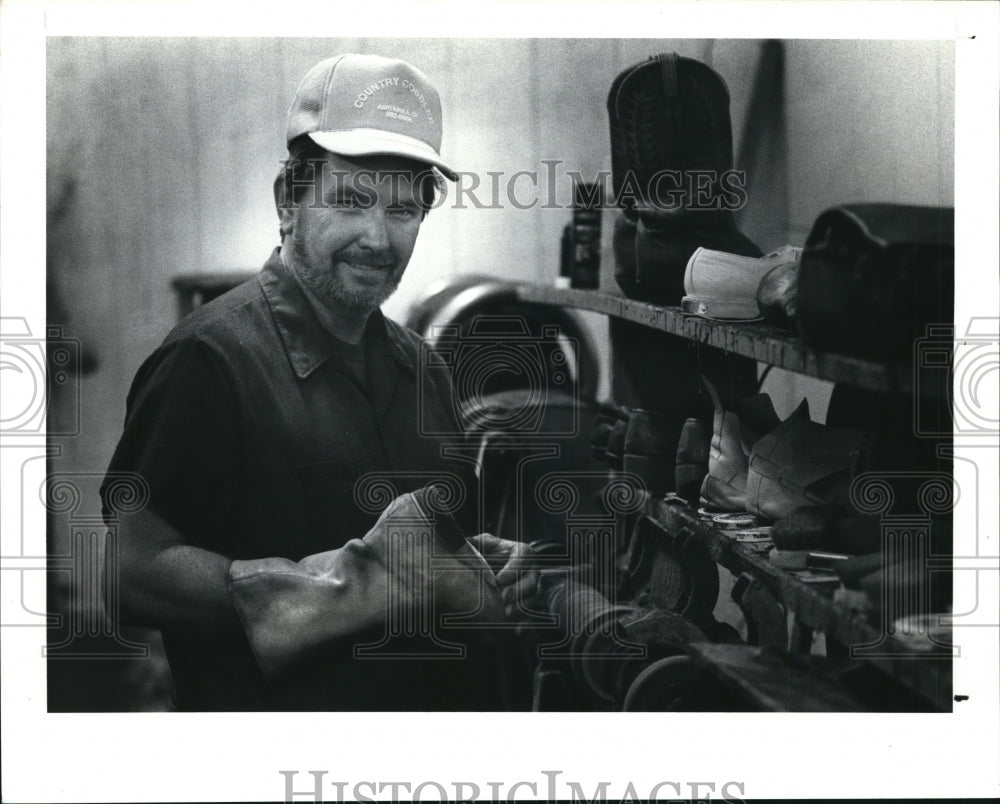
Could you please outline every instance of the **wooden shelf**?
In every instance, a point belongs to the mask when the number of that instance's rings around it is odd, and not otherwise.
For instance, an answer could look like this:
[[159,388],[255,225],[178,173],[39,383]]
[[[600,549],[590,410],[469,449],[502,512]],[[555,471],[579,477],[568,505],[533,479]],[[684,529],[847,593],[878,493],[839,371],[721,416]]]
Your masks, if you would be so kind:
[[518,283],[516,290],[519,298],[524,301],[556,305],[599,313],[623,319],[695,342],[753,359],[791,371],[834,382],[848,384],[875,392],[912,394],[914,387],[912,365],[908,363],[888,363],[817,351],[789,332],[764,323],[729,323],[683,314],[678,307],[667,307],[639,301],[603,291],[561,288],[531,283]]
[[873,626],[863,614],[837,604],[829,593],[803,582],[771,564],[766,557],[736,542],[720,531],[705,525],[689,506],[669,502],[648,495],[642,512],[670,532],[689,531],[705,544],[714,560],[735,574],[747,573],[765,584],[787,611],[794,612],[799,621],[816,631],[826,633],[842,645],[852,648],[852,657],[871,663],[941,710],[951,705],[951,655],[948,651],[914,653]]
[[[952,652],[945,647],[932,652],[914,650],[888,634],[889,628],[870,621],[867,614],[834,601],[835,586],[810,584],[774,565],[764,556],[701,521],[692,507],[649,495],[641,512],[669,534],[689,533],[707,547],[711,559],[736,575],[747,574],[766,587],[787,613],[793,614],[796,624],[829,637],[829,644],[846,647],[848,672],[881,676],[885,682],[933,711],[952,711]],[[881,394],[901,408],[909,406],[904,398],[919,393],[943,398],[943,388],[924,383],[916,390],[912,359],[880,361],[816,350],[792,333],[764,323],[724,322],[683,314],[680,308],[647,303],[604,291],[561,288],[541,284],[516,283],[516,294],[521,301],[603,314],[688,341],[804,375]],[[855,711],[858,704],[831,694],[819,702],[802,693],[797,700],[781,698],[780,681],[786,677],[762,661],[749,662],[732,646],[691,647],[695,659],[708,670],[741,687],[752,688],[762,708]],[[820,682],[803,667],[798,686],[807,691],[812,681]],[[644,371],[646,365],[641,359],[621,368],[624,374]],[[802,658],[791,650],[789,634],[783,650],[789,658]]]

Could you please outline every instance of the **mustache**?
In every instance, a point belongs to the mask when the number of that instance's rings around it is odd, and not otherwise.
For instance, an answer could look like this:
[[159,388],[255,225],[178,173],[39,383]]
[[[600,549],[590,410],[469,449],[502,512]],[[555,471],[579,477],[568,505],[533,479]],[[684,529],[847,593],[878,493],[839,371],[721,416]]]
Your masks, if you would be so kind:
[[348,262],[355,265],[376,268],[394,267],[397,261],[389,254],[375,254],[368,252],[357,252],[348,250],[339,252],[334,255],[334,262],[341,261]]

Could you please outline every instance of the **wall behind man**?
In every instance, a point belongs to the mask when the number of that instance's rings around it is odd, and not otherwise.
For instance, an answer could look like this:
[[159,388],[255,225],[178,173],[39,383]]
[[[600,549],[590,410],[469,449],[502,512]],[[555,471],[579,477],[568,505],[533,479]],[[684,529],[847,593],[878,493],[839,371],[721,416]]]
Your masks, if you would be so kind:
[[[49,214],[48,263],[56,313],[100,363],[83,381],[83,435],[65,448],[65,461],[95,472],[105,466],[120,430],[128,384],[142,360],[159,343],[177,318],[169,280],[179,273],[257,270],[278,240],[271,185],[284,153],[284,117],[295,87],[306,70],[323,57],[346,51],[392,54],[413,62],[426,72],[443,97],[445,130],[443,152],[459,169],[477,175],[482,184],[459,201],[454,191],[425,222],[410,269],[386,312],[400,317],[431,280],[469,271],[550,282],[557,272],[560,232],[569,210],[541,208],[552,190],[544,160],[557,160],[555,191],[560,206],[569,200],[568,170],[590,177],[611,169],[605,96],[616,74],[652,54],[671,50],[712,63],[730,83],[736,151],[740,155],[747,118],[766,128],[749,189],[758,214],[747,217],[749,232],[766,249],[787,241],[801,245],[817,212],[838,202],[870,200],[951,204],[953,177],[954,51],[951,42],[784,41],[784,103],[760,116],[748,107],[760,65],[761,42],[723,40],[173,39],[52,38],[48,43],[47,137]],[[537,191],[525,175],[516,180],[517,201],[541,200],[532,209],[517,209],[506,193],[517,171],[538,172]],[[801,391],[798,379],[782,378],[790,400]],[[499,173],[499,204],[494,208],[490,172]],[[600,340],[606,330],[602,319],[588,318]]]
[[954,200],[955,49],[953,41],[832,41],[786,41],[790,235],[797,243],[803,241],[815,217],[826,207],[843,202],[886,201],[918,205],[953,206]]
[[[955,49],[952,41],[793,40],[784,42],[787,194],[786,242],[802,246],[818,213],[834,205],[855,202],[885,202],[937,206],[954,206]],[[787,415],[802,397],[810,398],[812,418],[824,421],[831,384],[775,369],[765,385],[781,415]]]

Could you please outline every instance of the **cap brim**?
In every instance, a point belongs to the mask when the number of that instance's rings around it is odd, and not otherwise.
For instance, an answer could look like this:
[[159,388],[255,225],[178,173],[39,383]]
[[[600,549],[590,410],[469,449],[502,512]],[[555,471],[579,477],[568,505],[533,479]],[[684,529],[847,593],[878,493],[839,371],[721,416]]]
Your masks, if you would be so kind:
[[346,130],[310,132],[309,136],[316,144],[333,153],[345,156],[364,156],[387,155],[408,158],[434,166],[449,180],[456,181],[458,177],[455,171],[442,160],[438,154],[430,145],[413,137],[377,129],[360,128]]

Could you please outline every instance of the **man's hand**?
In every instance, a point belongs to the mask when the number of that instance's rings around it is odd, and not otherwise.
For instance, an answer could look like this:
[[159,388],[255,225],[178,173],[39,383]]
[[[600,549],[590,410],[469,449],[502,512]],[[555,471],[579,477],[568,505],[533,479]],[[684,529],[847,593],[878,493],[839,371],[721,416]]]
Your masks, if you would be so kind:
[[375,553],[405,597],[413,596],[417,605],[428,605],[432,596],[437,612],[477,612],[484,622],[500,621],[502,614],[501,594],[494,570],[472,541],[465,538],[453,515],[434,510],[433,501],[427,497],[435,492],[429,487],[401,495],[391,502],[363,541]]
[[539,575],[532,548],[528,544],[507,540],[485,533],[467,539],[485,558],[495,573],[497,584],[502,589],[501,596],[506,617],[512,620],[524,619],[525,615],[538,610],[538,597]]

